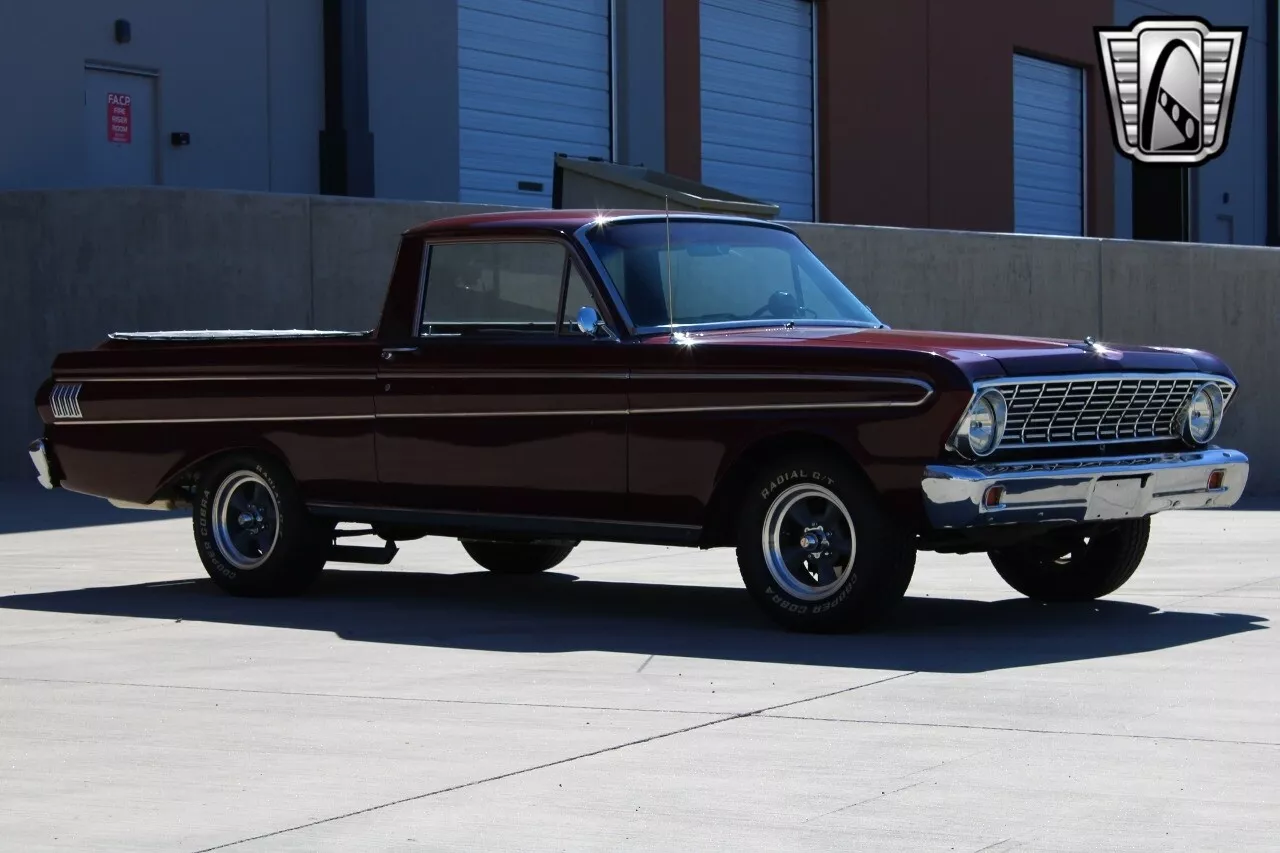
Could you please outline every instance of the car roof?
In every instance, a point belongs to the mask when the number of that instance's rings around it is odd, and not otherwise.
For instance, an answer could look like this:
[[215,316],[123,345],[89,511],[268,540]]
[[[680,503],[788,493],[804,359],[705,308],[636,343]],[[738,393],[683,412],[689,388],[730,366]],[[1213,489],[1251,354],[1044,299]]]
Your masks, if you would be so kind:
[[[405,231],[405,235],[418,235],[445,232],[525,229],[537,231],[570,232],[601,219],[610,220],[627,217],[664,217],[663,210],[644,210],[636,209],[603,211],[596,209],[528,209],[524,210],[509,210],[453,216],[424,222]],[[672,221],[733,221],[785,227],[765,220],[737,216],[682,211],[669,213]]]

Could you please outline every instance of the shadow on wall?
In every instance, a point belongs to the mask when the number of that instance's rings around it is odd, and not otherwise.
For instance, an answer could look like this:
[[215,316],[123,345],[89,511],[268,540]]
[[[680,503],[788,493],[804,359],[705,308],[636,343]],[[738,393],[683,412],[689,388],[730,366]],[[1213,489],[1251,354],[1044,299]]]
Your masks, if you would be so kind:
[[911,597],[902,604],[891,624],[877,633],[843,636],[819,636],[785,633],[766,621],[742,589],[582,581],[571,575],[555,573],[529,578],[507,578],[484,573],[448,574],[327,570],[309,596],[290,600],[235,599],[219,592],[209,580],[111,587],[0,597],[0,609],[219,623],[327,632],[354,641],[521,653],[596,651],[880,670],[971,673],[1150,652],[1265,628],[1262,616],[1165,612],[1149,606],[1110,600],[1070,606],[1046,606],[1023,599],[989,602]]

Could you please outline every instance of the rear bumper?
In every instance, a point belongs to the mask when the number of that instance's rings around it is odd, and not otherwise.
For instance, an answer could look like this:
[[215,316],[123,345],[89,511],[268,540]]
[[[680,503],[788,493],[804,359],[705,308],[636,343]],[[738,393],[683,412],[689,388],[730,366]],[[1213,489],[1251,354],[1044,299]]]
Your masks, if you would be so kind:
[[1239,499],[1248,479],[1249,459],[1239,451],[1213,448],[1201,451],[1131,457],[964,466],[928,465],[922,483],[927,516],[936,529],[976,528],[1020,523],[1079,522],[1136,518],[1167,510],[1233,506]]
[[54,475],[52,457],[47,444],[42,438],[29,443],[28,452],[37,473],[37,481],[46,489],[53,489],[57,485]]

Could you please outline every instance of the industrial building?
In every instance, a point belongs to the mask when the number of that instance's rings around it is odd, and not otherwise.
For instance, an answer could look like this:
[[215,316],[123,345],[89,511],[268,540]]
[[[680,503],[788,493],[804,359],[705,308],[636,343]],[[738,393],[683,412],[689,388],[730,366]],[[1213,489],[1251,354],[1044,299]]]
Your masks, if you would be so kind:
[[[0,22],[0,63],[12,84],[0,89],[0,108],[9,119],[0,139],[0,189],[146,184],[537,206],[550,204],[555,152],[646,166],[778,205],[784,219],[971,230],[1131,237],[1253,244],[1275,243],[1276,106],[1275,4],[1262,0],[620,0],[61,0],[5,1]],[[1212,24],[1250,27],[1228,147],[1220,158],[1185,171],[1138,169],[1115,152],[1092,27],[1154,14],[1201,14]]]

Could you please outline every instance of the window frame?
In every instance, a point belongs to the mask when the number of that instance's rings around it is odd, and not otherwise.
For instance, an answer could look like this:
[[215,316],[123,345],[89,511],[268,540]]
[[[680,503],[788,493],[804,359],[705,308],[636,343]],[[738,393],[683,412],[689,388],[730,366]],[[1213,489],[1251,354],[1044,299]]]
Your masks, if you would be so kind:
[[[417,303],[413,334],[414,340],[456,339],[470,336],[469,331],[462,327],[473,325],[475,332],[480,332],[487,338],[510,340],[582,339],[591,340],[587,335],[564,333],[567,292],[570,270],[576,269],[593,300],[597,311],[603,315],[604,305],[596,286],[568,241],[550,235],[524,236],[517,237],[486,235],[470,235],[465,237],[452,237],[426,240],[423,244]],[[556,319],[550,322],[552,327],[547,333],[539,329],[531,331],[514,323],[471,324],[453,323],[428,323],[425,315],[428,293],[431,282],[431,266],[435,249],[442,246],[484,244],[483,245],[515,244],[548,244],[558,246],[564,253],[564,261],[561,267],[556,305]],[[428,331],[434,327],[446,331]]]

